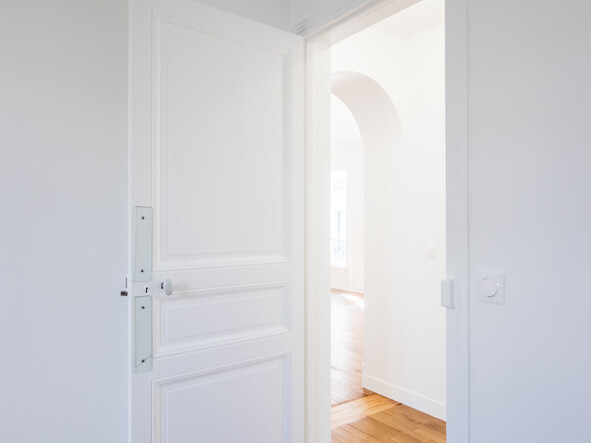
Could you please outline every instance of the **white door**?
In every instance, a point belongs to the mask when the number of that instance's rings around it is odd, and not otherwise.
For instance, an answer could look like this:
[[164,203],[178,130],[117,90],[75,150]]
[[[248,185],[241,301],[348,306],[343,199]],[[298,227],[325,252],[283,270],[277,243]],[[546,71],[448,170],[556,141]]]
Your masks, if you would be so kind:
[[[131,269],[133,297],[151,293],[153,328],[150,367],[134,360],[131,398],[133,443],[232,443],[302,442],[304,438],[303,213],[303,44],[300,37],[186,0],[132,0],[130,12],[131,48],[131,206],[153,207],[151,285],[136,277]],[[172,295],[164,295],[156,283],[170,278],[174,288]],[[136,224],[131,216],[132,232]]]

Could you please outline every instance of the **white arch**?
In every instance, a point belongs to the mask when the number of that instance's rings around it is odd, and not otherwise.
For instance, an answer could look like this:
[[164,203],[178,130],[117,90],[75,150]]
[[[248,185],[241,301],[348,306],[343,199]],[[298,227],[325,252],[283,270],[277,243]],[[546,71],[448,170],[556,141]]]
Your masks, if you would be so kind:
[[388,94],[376,81],[361,73],[349,71],[333,73],[331,79],[331,90],[350,110],[358,125],[364,149],[365,163],[364,255],[365,259],[364,277],[365,305],[366,318],[372,318],[371,322],[365,322],[364,359],[364,372],[373,373],[375,367],[391,366],[388,340],[377,340],[376,337],[385,337],[384,330],[389,324],[390,303],[389,288],[393,270],[391,266],[391,238],[395,223],[392,217],[390,208],[393,204],[389,174],[396,151],[401,149],[403,141],[402,125],[396,108]]
[[343,71],[331,74],[331,92],[339,98],[350,110],[358,124],[362,137],[365,149],[369,151],[378,151],[394,149],[395,146],[402,142],[402,127],[397,110],[386,91],[374,80],[367,76],[358,72],[348,71]]

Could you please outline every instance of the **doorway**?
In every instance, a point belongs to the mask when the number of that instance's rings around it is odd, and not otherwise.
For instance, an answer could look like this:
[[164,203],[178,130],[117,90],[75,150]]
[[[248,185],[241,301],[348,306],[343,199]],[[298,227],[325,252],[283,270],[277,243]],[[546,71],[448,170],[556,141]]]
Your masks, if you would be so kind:
[[[363,324],[369,329],[363,344],[365,356],[361,389],[368,388],[441,418],[445,418],[445,314],[439,302],[439,282],[445,278],[445,132],[444,33],[443,2],[424,0],[373,26],[338,43],[331,41],[326,47],[331,53],[331,90],[352,114],[360,129],[367,189],[364,214],[366,219],[365,276],[362,283],[355,283],[351,247],[334,246],[344,239],[333,236],[335,222],[331,219],[331,288],[349,292],[340,296],[357,307],[366,305]],[[333,164],[330,182],[334,191],[335,179],[351,193],[351,170]],[[350,215],[353,211],[348,198],[343,212],[348,213],[343,232],[351,237]],[[334,266],[335,248],[342,253],[340,268]],[[386,66],[381,72],[375,65],[380,57]],[[366,292],[369,287],[369,300],[357,294]],[[331,153],[334,160],[335,148],[333,144]]]
[[362,388],[363,336],[364,304],[363,294],[364,278],[364,243],[365,158],[360,132],[355,118],[347,106],[333,93],[331,97],[331,146],[330,207],[331,325],[331,405],[342,404],[362,397],[371,393]]

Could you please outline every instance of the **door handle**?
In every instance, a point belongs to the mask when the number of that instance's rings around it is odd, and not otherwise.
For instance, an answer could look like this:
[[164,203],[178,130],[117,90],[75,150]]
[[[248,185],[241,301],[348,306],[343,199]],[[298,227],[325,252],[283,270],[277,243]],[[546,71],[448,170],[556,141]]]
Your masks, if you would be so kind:
[[160,283],[160,289],[167,295],[171,295],[173,292],[173,285],[171,280],[170,279],[166,279],[161,282]]
[[163,293],[166,295],[171,295],[174,290],[172,281],[169,279],[164,279],[164,280],[152,282],[145,285],[143,291],[144,295],[160,295]]

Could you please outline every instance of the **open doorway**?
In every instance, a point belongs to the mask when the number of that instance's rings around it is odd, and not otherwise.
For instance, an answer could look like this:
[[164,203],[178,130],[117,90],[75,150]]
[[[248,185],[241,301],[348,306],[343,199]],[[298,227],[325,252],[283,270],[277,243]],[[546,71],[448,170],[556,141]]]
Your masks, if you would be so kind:
[[331,46],[331,199],[330,206],[331,322],[331,396],[334,442],[356,433],[358,438],[375,438],[371,423],[378,422],[376,432],[397,435],[400,431],[413,438],[429,436],[433,441],[445,441],[445,312],[440,306],[440,282],[445,276],[445,89],[444,0],[423,0]]
[[365,160],[361,135],[355,118],[349,108],[333,93],[331,99],[331,166],[330,187],[331,191],[330,206],[331,326],[331,405],[343,404],[372,393],[363,389],[362,384],[364,301],[364,272]]

